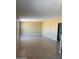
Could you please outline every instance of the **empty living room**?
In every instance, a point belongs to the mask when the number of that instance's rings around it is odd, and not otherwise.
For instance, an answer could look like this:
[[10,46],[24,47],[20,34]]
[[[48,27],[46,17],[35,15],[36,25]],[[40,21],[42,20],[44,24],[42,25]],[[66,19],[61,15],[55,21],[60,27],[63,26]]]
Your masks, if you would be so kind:
[[62,4],[61,2],[63,1],[59,0],[16,0],[16,59],[62,59],[62,39],[61,41],[62,37],[61,39],[62,35]]

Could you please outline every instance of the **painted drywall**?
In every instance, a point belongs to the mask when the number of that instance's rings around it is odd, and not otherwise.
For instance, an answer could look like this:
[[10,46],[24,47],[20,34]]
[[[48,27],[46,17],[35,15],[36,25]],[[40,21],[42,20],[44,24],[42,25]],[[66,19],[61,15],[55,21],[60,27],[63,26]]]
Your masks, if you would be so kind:
[[42,34],[42,22],[20,22],[21,28],[21,34],[22,36],[33,35],[38,35]]
[[52,39],[56,41],[57,39],[57,31],[58,23],[61,23],[62,22],[61,17],[56,17],[58,18],[50,19],[49,19],[43,22],[42,27],[42,35],[48,38]]
[[17,17],[16,20],[16,52],[19,47],[19,22]]
[[[23,16],[29,16],[31,17],[35,15],[35,17],[39,17],[40,14],[41,18],[43,16],[48,16],[48,15],[52,16],[56,16],[61,15],[62,11],[61,12],[62,7],[61,9],[62,5],[62,0],[16,0],[16,15]],[[30,15],[31,15],[32,16],[30,16]]]

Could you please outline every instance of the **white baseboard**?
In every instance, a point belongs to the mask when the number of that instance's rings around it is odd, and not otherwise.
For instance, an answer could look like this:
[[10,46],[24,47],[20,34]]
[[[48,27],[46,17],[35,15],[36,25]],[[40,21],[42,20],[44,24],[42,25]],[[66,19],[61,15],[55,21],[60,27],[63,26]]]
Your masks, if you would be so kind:
[[41,34],[26,34],[29,35],[43,35]]
[[57,36],[56,38],[54,34],[54,36],[46,35],[43,34],[42,36],[43,36],[50,39],[57,41]]
[[43,35],[41,34],[22,34],[21,37],[24,36],[22,37],[27,36],[38,35]]

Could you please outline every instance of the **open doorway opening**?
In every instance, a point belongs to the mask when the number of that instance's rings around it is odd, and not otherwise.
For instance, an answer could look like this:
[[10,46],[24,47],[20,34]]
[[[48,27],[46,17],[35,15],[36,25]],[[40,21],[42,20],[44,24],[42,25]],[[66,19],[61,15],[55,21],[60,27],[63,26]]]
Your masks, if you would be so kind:
[[57,41],[60,41],[61,40],[60,36],[61,38],[62,32],[62,23],[58,23],[58,28],[57,37]]

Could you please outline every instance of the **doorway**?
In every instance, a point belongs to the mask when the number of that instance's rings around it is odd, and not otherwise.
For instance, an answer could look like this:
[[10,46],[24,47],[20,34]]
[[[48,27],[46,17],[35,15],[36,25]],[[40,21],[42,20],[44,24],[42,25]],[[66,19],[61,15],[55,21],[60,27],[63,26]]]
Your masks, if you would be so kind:
[[58,23],[58,28],[57,37],[57,41],[60,41],[60,37],[62,34],[62,23]]

